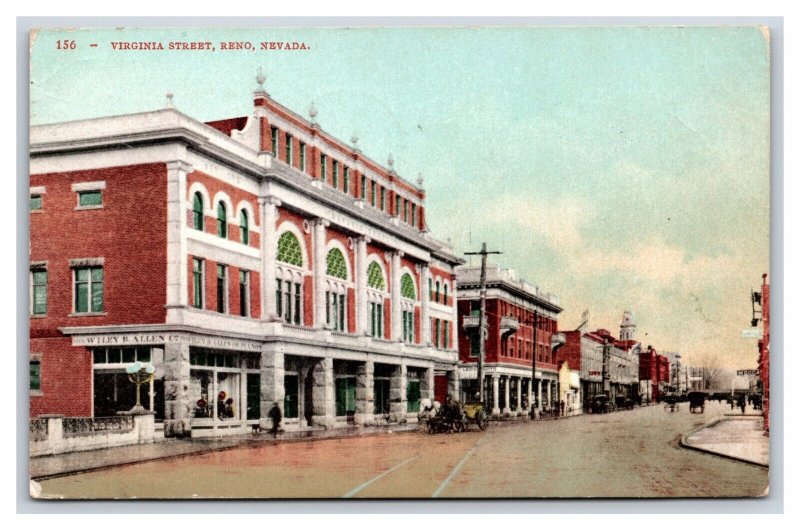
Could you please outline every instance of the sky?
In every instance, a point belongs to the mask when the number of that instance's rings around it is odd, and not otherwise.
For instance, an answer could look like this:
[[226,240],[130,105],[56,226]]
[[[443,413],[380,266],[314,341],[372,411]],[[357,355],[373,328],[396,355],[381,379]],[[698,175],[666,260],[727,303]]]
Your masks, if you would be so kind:
[[[560,329],[578,327],[583,311],[589,310],[589,326],[618,332],[624,309],[632,310],[638,326],[638,340],[661,351],[679,351],[688,365],[716,364],[731,369],[756,367],[757,343],[741,337],[751,318],[750,293],[769,269],[769,36],[756,27],[538,27],[534,28],[184,29],[41,31],[31,41],[31,121],[32,125],[153,110],[165,107],[165,92],[173,92],[175,108],[200,121],[250,115],[257,70],[262,68],[271,98],[304,116],[313,101],[322,128],[345,141],[356,133],[361,151],[384,164],[391,153],[397,173],[413,182],[423,176],[429,229],[436,238],[451,241],[458,255],[486,244],[504,253],[493,260],[561,298]],[[113,51],[116,41],[211,42],[214,51]],[[259,50],[260,42],[303,42],[306,50]],[[253,42],[254,49],[222,51],[221,42]]]

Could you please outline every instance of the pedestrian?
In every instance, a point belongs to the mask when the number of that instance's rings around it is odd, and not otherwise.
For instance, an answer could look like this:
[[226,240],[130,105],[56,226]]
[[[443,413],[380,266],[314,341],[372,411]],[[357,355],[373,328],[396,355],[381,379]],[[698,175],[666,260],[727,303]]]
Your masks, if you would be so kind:
[[743,415],[745,413],[746,403],[745,397],[744,394],[740,394],[738,398],[738,404],[741,409]]
[[562,400],[560,402],[560,414],[563,418],[565,415],[565,402],[566,401]]
[[272,427],[270,431],[275,439],[277,435],[282,418],[282,413],[279,406],[277,401],[275,401],[270,409],[268,414],[272,422]]

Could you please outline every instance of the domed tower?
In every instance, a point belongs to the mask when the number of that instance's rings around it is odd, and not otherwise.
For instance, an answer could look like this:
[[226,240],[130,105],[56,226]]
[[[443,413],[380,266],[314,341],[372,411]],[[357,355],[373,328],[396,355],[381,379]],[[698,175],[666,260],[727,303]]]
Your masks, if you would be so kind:
[[625,310],[623,314],[623,318],[620,327],[620,340],[636,340],[636,326],[631,310]]

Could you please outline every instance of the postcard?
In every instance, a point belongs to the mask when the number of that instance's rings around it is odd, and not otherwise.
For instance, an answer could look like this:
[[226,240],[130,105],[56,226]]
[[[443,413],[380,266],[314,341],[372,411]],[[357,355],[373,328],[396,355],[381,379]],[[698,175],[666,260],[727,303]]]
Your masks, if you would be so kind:
[[38,499],[215,499],[676,498],[762,497],[769,493],[770,37],[768,28],[752,26],[544,26],[538,27],[172,28],[36,29],[30,35],[29,471],[31,495]]

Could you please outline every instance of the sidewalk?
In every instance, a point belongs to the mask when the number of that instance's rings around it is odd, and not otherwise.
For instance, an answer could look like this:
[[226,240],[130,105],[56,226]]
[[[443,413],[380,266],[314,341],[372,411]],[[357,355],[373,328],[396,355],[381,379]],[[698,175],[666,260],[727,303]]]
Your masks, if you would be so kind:
[[682,437],[680,444],[684,447],[765,467],[769,467],[769,437],[764,435],[763,424],[763,417],[759,414],[739,414],[731,413],[722,416]]
[[126,446],[37,457],[29,459],[29,475],[31,479],[42,479],[79,473],[103,468],[155,460],[207,453],[242,446],[305,441],[309,440],[341,438],[414,431],[418,430],[418,423],[359,428],[351,427],[326,430],[320,429],[279,433],[276,439],[267,433],[241,435],[217,438],[181,439],[163,439],[151,444]]

